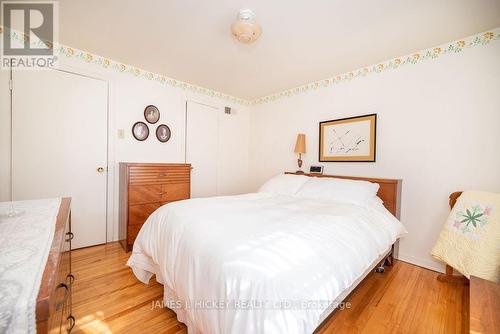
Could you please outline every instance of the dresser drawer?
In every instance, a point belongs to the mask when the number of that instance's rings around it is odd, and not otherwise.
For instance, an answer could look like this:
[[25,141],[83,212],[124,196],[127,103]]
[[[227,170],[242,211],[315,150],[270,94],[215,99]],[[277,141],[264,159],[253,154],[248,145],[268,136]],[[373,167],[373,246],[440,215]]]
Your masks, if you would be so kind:
[[167,166],[148,166],[146,167],[132,167],[129,169],[130,177],[129,181],[131,185],[148,184],[175,183],[182,183],[189,182],[190,178],[190,166],[175,167],[175,168]]
[[53,312],[50,318],[49,317],[48,325],[46,333],[51,334],[59,334],[61,333],[61,329],[63,318],[63,310],[61,309],[57,310],[54,308],[52,312]]
[[151,203],[160,202],[162,198],[162,184],[156,185],[130,185],[128,194],[129,198],[129,205],[142,204],[146,204]]
[[190,197],[190,184],[188,183],[178,183],[174,184],[166,184],[162,185],[162,194],[161,198],[162,202],[174,201],[178,200],[187,199]]
[[[56,334],[66,332],[67,319],[71,313],[72,284],[73,280],[68,278],[71,276],[70,269],[70,250],[61,252],[61,255],[59,265],[57,272],[57,284],[52,294],[51,300],[52,304],[51,309],[51,315],[49,320],[48,331],[49,334]],[[66,239],[68,243],[70,239]]]
[[147,204],[131,205],[129,208],[129,225],[142,225],[151,214],[162,205],[159,203],[150,203],[152,204]]

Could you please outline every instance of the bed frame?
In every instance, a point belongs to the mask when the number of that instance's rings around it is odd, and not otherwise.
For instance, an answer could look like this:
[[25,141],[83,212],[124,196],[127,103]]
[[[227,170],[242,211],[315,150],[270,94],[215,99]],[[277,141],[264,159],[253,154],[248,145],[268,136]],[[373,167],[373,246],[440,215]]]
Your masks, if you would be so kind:
[[[389,179],[362,177],[344,176],[317,174],[313,174],[290,172],[284,172],[287,174],[304,175],[310,177],[315,177],[336,178],[366,181],[379,184],[379,188],[377,196],[382,199],[384,205],[396,218],[400,219],[401,195],[402,183],[402,179]],[[366,277],[371,272],[376,269],[382,268],[379,272],[383,272],[383,265],[392,265],[394,257],[397,257],[399,245],[399,241],[396,241],[393,245],[376,260],[372,264],[353,284],[350,288],[347,289],[340,295],[336,299],[332,304],[337,305],[346,300]],[[322,316],[319,324],[314,333],[317,333],[328,321],[331,317],[335,313],[336,309],[327,309]]]

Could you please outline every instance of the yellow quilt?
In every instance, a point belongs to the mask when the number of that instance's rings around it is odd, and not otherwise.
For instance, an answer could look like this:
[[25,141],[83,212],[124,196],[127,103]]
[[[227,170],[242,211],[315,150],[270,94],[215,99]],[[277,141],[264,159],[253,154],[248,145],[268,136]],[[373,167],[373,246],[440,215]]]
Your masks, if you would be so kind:
[[472,275],[496,282],[500,282],[500,194],[476,191],[466,191],[459,197],[446,222],[443,227],[436,244],[431,252],[432,256],[450,265],[468,278]]

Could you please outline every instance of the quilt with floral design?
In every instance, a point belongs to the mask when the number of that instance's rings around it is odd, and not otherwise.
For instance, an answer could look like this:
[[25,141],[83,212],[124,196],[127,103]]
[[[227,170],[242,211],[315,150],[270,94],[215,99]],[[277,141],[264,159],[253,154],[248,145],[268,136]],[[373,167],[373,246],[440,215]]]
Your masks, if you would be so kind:
[[500,283],[500,194],[487,192],[473,191],[465,191],[458,199],[442,229],[436,244],[431,252],[432,256],[450,265],[468,278],[472,275]]

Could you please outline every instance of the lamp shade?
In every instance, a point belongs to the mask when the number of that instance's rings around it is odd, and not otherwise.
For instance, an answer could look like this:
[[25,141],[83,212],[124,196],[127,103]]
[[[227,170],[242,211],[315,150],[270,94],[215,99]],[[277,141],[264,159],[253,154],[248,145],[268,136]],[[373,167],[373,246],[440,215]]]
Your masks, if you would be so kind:
[[299,134],[298,133],[295,147],[294,152],[295,153],[303,154],[306,153],[306,149],[305,134]]

